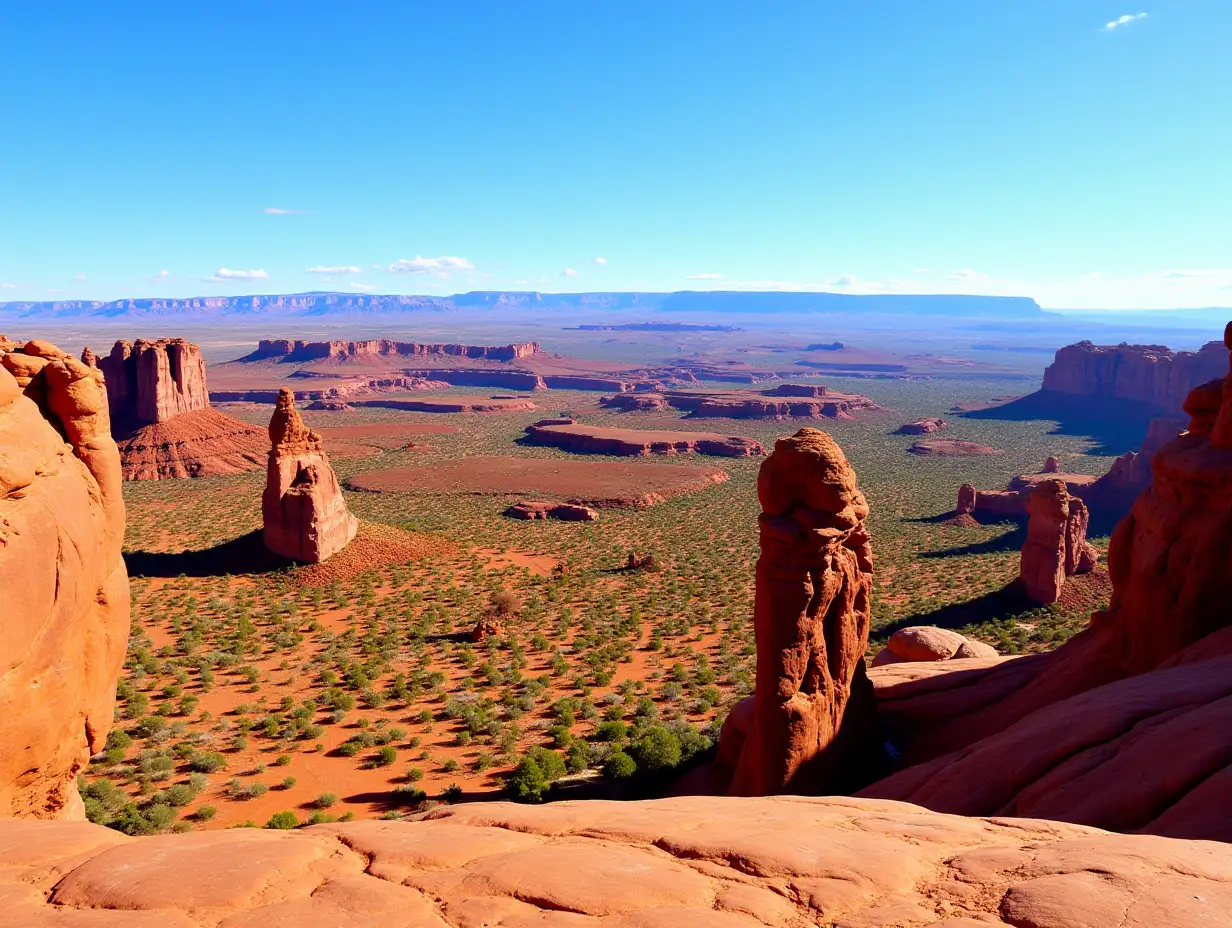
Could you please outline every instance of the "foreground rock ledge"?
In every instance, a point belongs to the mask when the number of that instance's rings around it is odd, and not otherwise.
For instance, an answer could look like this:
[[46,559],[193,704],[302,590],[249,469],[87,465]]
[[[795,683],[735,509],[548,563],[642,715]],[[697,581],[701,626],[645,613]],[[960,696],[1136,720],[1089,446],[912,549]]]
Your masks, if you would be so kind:
[[261,928],[370,925],[475,928],[482,926],[602,926],[606,928],[746,928],[824,924],[857,928],[975,928],[992,925],[1103,928],[1214,928],[1232,923],[1232,849],[1220,843],[1115,835],[1084,827],[1029,820],[966,819],[889,801],[788,797],[745,799],[687,797],[642,803],[569,802],[537,807],[488,802],[439,810],[416,822],[365,821],[283,832],[243,829],[133,839],[87,823],[0,821],[0,924],[30,926],[57,925]]

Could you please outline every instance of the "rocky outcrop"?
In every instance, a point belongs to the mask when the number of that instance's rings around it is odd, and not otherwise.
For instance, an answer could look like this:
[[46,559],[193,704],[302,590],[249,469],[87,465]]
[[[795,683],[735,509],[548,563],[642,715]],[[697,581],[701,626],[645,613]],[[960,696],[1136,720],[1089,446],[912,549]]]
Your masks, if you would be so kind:
[[413,378],[428,379],[454,386],[484,387],[520,391],[532,391],[548,389],[544,378],[532,371],[511,369],[505,370],[486,368],[462,368],[458,369],[432,369],[404,370],[404,374]]
[[524,440],[527,444],[554,446],[571,452],[629,456],[670,455],[696,453],[727,457],[745,457],[764,454],[764,450],[758,442],[748,438],[707,433],[636,430],[605,427],[575,423],[571,425],[527,426]]
[[874,657],[871,666],[876,667],[905,662],[934,662],[956,660],[996,658],[999,654],[994,648],[976,639],[972,639],[952,630],[931,626],[911,626],[897,630],[889,639],[886,646]]
[[97,359],[97,365],[105,376],[110,415],[117,427],[124,428],[167,421],[177,415],[209,407],[205,363],[198,346],[181,338],[155,340],[117,341],[108,356]]
[[[341,383],[322,389],[298,389],[293,391],[296,401],[345,402],[347,399],[385,393],[415,392],[446,389],[452,385],[440,380],[429,380],[417,377],[396,376],[379,378],[362,379]],[[210,399],[214,402],[247,402],[276,404],[279,389],[253,389],[247,390],[210,391]]]
[[921,418],[904,424],[897,429],[895,433],[912,435],[923,434],[929,434],[946,429],[950,426],[944,418]]
[[841,448],[823,431],[803,428],[792,437],[778,440],[758,476],[760,555],[757,565],[754,619],[757,654],[756,693],[729,716],[721,736],[718,763],[720,776],[729,770],[731,795],[754,796],[785,792],[839,791],[867,776],[868,749],[876,743],[873,702],[863,658],[868,641],[873,571],[871,544],[864,524],[869,508]]
[[246,472],[257,468],[265,461],[269,439],[264,431],[212,407],[182,414],[164,422],[151,424],[117,437],[124,480],[151,480],[218,476]]
[[437,398],[429,397],[414,400],[406,399],[356,400],[353,405],[447,414],[460,413],[491,413],[533,410],[537,408],[536,403],[528,398],[516,397],[457,396],[457,395]]
[[133,839],[91,824],[0,822],[6,867],[0,873],[6,918],[12,925],[253,926],[405,926],[479,928],[484,925],[619,928],[795,928],[810,924],[855,928],[1069,928],[1217,928],[1232,906],[1232,862],[1223,847],[1208,843],[1111,834],[1095,829],[1033,821],[963,819],[899,803],[829,798],[733,799],[692,797],[649,802],[560,802],[539,807],[477,802],[435,809],[420,821],[369,821],[317,826],[292,832],[244,829]]
[[600,517],[597,510],[581,504],[545,501],[528,501],[515,504],[506,509],[504,514],[508,517],[527,520],[552,519],[563,521],[596,521]]
[[125,516],[119,453],[111,436],[105,391],[100,373],[46,342],[33,341],[22,346],[0,342],[0,629],[0,817],[85,818],[75,779],[93,753],[103,748],[112,722],[116,681],[126,648],[129,629],[129,586],[122,554]]
[[781,397],[794,397],[817,398],[826,397],[829,393],[827,386],[820,384],[804,384],[784,383],[763,392],[764,396]]
[[920,456],[979,456],[994,455],[1004,453],[999,449],[995,449],[976,442],[950,439],[929,439],[916,442],[907,449],[908,453]]
[[666,408],[668,404],[664,396],[655,392],[638,392],[634,393],[621,393],[600,398],[599,402],[600,407],[616,409],[624,412],[634,411],[648,411]]
[[403,342],[386,339],[359,341],[336,340],[319,342],[285,339],[261,339],[255,351],[239,359],[243,362],[270,360],[289,363],[319,360],[356,361],[406,357],[456,357],[506,362],[531,356],[542,351],[537,343],[517,343],[501,346],[472,346],[456,344],[435,344]]
[[1194,388],[1211,379],[1223,376],[1226,362],[1223,345],[1213,341],[1197,352],[1175,352],[1163,346],[1139,345],[1096,346],[1087,340],[1058,350],[1053,363],[1044,372],[1042,392],[1131,401],[1165,414],[1179,415],[1186,397]]
[[1093,614],[1090,627],[1056,650],[988,667],[895,685],[878,694],[880,711],[908,768],[866,790],[867,795],[911,800],[942,810],[976,814],[1039,815],[1121,829],[1232,841],[1232,750],[1225,733],[1232,729],[1232,622],[1225,589],[1232,567],[1232,377],[1195,388],[1186,403],[1193,416],[1188,432],[1165,444],[1153,461],[1154,482],[1112,534],[1108,562],[1113,588],[1109,609]]
[[262,500],[264,544],[274,553],[302,562],[317,563],[325,560],[346,546],[356,534],[357,521],[348,509],[337,479],[323,450],[320,436],[306,427],[295,405],[291,391],[283,389],[269,426],[269,436],[272,446],[268,454],[267,481]]
[[1090,516],[1081,499],[1069,495],[1064,480],[1053,478],[1041,482],[1027,496],[1025,505],[1028,514],[1027,537],[1021,552],[1019,578],[1027,597],[1040,604],[1047,605],[1058,601],[1066,578],[1093,570],[1098,556],[1085,539]]
[[828,390],[824,385],[782,384],[773,389],[762,391],[739,391],[707,392],[695,391],[639,392],[619,394],[602,398],[599,405],[627,411],[663,408],[667,406],[687,412],[694,418],[769,419],[853,419],[858,412],[880,409],[870,398],[861,395],[840,393]]

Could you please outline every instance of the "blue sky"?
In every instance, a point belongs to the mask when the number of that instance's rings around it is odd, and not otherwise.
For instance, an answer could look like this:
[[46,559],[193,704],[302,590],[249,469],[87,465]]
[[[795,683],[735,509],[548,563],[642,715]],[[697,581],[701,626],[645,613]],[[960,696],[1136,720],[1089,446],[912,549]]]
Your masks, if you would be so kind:
[[284,292],[321,289],[446,293],[472,289],[822,289],[846,292],[1023,293],[1050,307],[1158,308],[1232,304],[1232,7],[1228,0],[893,0],[730,3],[684,0],[332,3],[212,2],[8,3],[0,20],[0,300]]

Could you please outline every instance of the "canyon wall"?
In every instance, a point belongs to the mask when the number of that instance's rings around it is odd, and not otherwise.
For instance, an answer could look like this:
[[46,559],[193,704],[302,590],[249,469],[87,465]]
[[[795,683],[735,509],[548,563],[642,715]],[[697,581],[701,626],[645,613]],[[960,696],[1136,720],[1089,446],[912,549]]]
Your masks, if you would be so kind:
[[1058,350],[1054,360],[1044,373],[1042,390],[1073,395],[1128,400],[1143,404],[1157,413],[1179,415],[1186,396],[1198,385],[1226,374],[1226,357],[1222,344],[1212,341],[1197,352],[1175,352],[1163,346],[1137,345],[1097,346],[1087,340]]
[[298,362],[327,359],[353,361],[393,357],[457,357],[507,362],[531,356],[542,351],[537,343],[517,343],[501,346],[471,346],[456,344],[438,344],[403,342],[386,339],[359,341],[336,340],[319,342],[285,339],[264,339],[259,342],[257,350],[238,360],[253,361],[272,359],[287,362]]
[[100,373],[45,342],[33,341],[22,346],[0,345],[0,628],[0,817],[85,818],[75,779],[93,754],[103,748],[112,722],[116,681],[123,661],[129,629],[129,585],[121,553],[125,521],[120,456],[111,434],[105,393]]
[[[198,346],[182,338],[152,340],[116,341],[109,355],[97,359],[98,366],[106,378],[106,388],[111,418],[117,422],[127,424],[148,424],[166,421],[177,415],[210,407],[205,365]],[[93,356],[83,353],[83,359]]]

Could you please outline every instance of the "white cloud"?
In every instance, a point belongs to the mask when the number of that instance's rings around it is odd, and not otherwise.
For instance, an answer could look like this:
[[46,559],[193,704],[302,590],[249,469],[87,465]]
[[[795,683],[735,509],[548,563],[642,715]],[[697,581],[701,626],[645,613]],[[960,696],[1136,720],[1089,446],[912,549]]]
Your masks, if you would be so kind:
[[1102,31],[1113,31],[1130,23],[1147,18],[1148,14],[1144,12],[1135,14],[1125,14],[1107,23],[1104,27]]
[[474,265],[469,260],[455,256],[423,257],[418,255],[413,259],[399,259],[385,269],[392,273],[419,274],[450,269],[467,270],[473,269]]
[[281,208],[277,207],[268,207],[263,210],[264,214],[277,215],[289,215],[304,214],[310,211],[306,210]]
[[1160,272],[1159,277],[1166,279],[1220,278],[1227,277],[1232,277],[1232,270],[1192,269],[1185,270],[1168,270]]
[[858,282],[857,278],[853,275],[847,274],[849,275],[843,275],[831,281],[830,282],[830,286],[841,287],[847,287],[856,285]]
[[169,271],[163,268],[148,279],[152,282],[164,280],[170,276]]
[[220,267],[215,273],[212,279],[217,280],[243,280],[266,279],[270,276],[264,269],[240,270],[235,270],[224,267]]
[[560,272],[560,276],[567,277],[577,277],[578,273],[575,269],[571,268],[567,268]]
[[370,292],[376,289],[374,285],[353,281],[348,283],[352,289],[365,292]]
[[13,290],[20,289],[22,285],[9,282],[0,282],[0,289],[9,290]]
[[947,275],[947,279],[965,281],[988,280],[989,275],[971,269],[961,269]]
[[81,273],[73,275],[73,279],[79,281],[84,281],[88,279],[86,275]]
[[359,274],[363,270],[358,266],[317,266],[306,269],[306,273],[313,274],[328,275]]
[[687,275],[685,279],[692,280],[715,280],[722,279],[724,275],[716,273],[699,273],[701,274]]
[[597,257],[593,259],[593,263],[597,265],[606,265],[608,262],[606,258],[602,257]]

